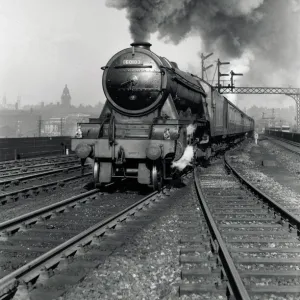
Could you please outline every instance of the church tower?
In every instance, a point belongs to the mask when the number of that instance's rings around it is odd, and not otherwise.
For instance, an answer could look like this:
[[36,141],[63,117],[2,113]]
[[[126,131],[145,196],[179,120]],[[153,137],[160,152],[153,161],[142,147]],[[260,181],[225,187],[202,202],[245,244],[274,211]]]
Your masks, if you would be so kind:
[[67,86],[67,84],[66,84],[61,97],[61,105],[65,107],[70,107],[71,105],[71,98],[69,90]]

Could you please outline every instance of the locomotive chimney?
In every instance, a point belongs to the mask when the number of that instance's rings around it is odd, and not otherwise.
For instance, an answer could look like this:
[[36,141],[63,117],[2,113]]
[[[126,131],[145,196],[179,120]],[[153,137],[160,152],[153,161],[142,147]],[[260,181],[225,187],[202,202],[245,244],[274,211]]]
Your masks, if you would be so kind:
[[147,42],[135,42],[131,44],[132,47],[136,47],[141,48],[148,50],[150,50],[150,48],[152,45],[151,43]]

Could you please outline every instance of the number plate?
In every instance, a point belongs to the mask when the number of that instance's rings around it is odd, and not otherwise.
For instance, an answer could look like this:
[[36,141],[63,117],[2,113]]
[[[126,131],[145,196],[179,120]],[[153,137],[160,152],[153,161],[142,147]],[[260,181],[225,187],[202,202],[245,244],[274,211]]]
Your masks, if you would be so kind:
[[123,64],[126,65],[137,65],[142,64],[141,60],[123,60]]

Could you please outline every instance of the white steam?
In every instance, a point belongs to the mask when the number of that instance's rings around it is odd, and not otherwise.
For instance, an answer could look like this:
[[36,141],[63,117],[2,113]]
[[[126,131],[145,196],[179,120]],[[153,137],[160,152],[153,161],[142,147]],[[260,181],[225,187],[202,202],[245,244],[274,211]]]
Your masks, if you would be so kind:
[[187,128],[187,135],[189,136],[193,134],[197,127],[196,125],[190,124],[189,124]]
[[[246,49],[248,50],[245,50],[240,58],[234,59],[230,62],[230,68],[236,73],[243,73],[245,76],[245,73],[249,72],[251,65],[253,62],[255,58],[254,54],[250,49]],[[239,79],[237,78],[239,77],[235,78],[233,79]]]
[[189,145],[188,145],[185,150],[183,155],[178,161],[174,162],[172,162],[172,168],[176,168],[180,171],[181,171],[187,166],[191,165],[191,162],[193,158],[194,154],[193,146]]
[[[182,157],[177,161],[173,161],[171,166],[173,167],[171,168],[176,168],[180,171],[181,171],[187,166],[191,165],[191,162],[193,158],[194,154],[193,146],[189,145],[188,145],[185,150]],[[187,129],[187,136],[189,137],[193,135],[197,127],[197,125],[195,124],[189,124],[186,129]]]
[[[254,54],[251,50],[247,49],[248,50],[245,50],[240,58],[232,60],[230,63],[230,69],[234,71],[236,73],[242,73],[244,77],[245,76],[247,72],[248,73],[255,58]],[[230,94],[226,95],[226,98],[234,104],[238,106],[239,106],[238,100],[240,97],[240,95],[234,94]],[[234,86],[241,86],[240,82],[242,78],[240,76],[236,76],[235,78],[234,76]]]

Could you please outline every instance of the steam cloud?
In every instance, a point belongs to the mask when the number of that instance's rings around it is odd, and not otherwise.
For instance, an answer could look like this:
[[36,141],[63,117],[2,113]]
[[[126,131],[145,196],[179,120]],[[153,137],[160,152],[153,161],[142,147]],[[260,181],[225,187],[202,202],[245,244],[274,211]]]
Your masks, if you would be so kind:
[[187,126],[187,135],[189,136],[193,134],[197,127],[196,125],[190,124]]
[[[185,150],[182,157],[177,161],[173,161],[171,166],[172,168],[176,168],[180,171],[181,171],[186,167],[190,165],[194,155],[194,151],[193,146],[189,145],[188,145]],[[197,126],[193,124],[189,124],[187,127],[187,136],[192,136],[195,131],[197,127]]]
[[185,150],[183,155],[178,161],[174,162],[172,162],[172,168],[176,168],[180,171],[181,171],[186,167],[190,165],[193,158],[194,153],[193,146],[189,145],[188,145]]
[[[251,67],[250,76],[246,78],[248,82],[270,85],[297,82],[300,66],[300,62],[295,58],[299,56],[300,44],[299,19],[300,15],[300,0],[189,0],[107,0],[106,6],[127,10],[127,17],[130,22],[130,30],[134,41],[147,41],[152,33],[158,32],[158,37],[172,43],[177,44],[189,35],[200,35],[206,51],[212,51],[216,54],[227,59],[244,58],[251,61],[255,58],[255,63]],[[269,76],[275,72],[280,72],[280,76],[271,82]]]

